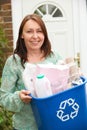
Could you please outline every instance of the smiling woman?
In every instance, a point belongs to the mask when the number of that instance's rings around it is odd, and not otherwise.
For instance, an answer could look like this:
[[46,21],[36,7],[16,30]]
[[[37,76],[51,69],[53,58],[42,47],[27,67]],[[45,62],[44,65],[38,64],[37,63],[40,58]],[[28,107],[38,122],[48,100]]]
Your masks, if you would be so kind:
[[[34,58],[34,64],[36,61],[36,63],[42,61],[43,58],[46,57],[52,53],[50,40],[49,40],[46,28],[44,23],[41,18],[37,15],[33,14],[34,15],[27,15],[22,22],[19,29],[19,34],[17,42],[17,46],[15,50],[14,49],[14,53],[19,55],[22,59],[22,62],[29,58],[32,59]],[[21,47],[21,53],[19,50],[19,45],[22,46],[26,47],[25,48]],[[30,63],[33,63],[33,62],[29,60]]]
[[32,110],[30,102],[31,102],[32,98],[30,95],[31,91],[25,90],[24,82],[23,80],[23,76],[22,76],[27,63],[31,64],[31,66],[39,64],[49,64],[49,63],[53,64],[57,64],[60,59],[62,59],[60,55],[55,51],[52,51],[51,46],[50,40],[49,40],[46,27],[44,23],[40,17],[38,15],[34,14],[30,14],[26,16],[25,16],[20,25],[18,36],[15,49],[13,55],[9,56],[9,57],[6,62],[3,71],[1,84],[0,93],[0,105],[8,110],[13,112],[14,114],[12,120],[13,118],[13,127],[18,130],[36,130],[38,129],[36,123]]

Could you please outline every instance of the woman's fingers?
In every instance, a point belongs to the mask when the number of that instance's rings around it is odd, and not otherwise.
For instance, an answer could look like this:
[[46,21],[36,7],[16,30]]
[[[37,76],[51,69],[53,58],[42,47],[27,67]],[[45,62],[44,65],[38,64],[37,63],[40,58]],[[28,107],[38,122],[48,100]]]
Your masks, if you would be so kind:
[[19,94],[19,96],[24,103],[29,103],[31,101],[32,97],[30,95],[29,97],[30,91],[26,90],[21,90]]

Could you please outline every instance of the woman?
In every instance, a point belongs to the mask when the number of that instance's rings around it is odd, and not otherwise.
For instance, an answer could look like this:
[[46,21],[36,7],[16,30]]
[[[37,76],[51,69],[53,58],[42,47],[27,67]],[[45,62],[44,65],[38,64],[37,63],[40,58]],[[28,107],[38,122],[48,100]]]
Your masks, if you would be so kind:
[[48,37],[46,28],[44,23],[41,18],[37,15],[33,14],[25,16],[25,17],[22,22],[19,29],[18,39],[17,40],[16,49],[14,50],[14,54],[10,56],[9,57],[6,62],[3,70],[1,87],[0,90],[0,104],[8,110],[14,112],[13,119],[13,125],[14,129],[19,130],[37,130],[37,126],[34,117],[31,107],[30,103],[32,99],[29,95],[31,92],[26,90],[22,79],[22,74],[26,65],[27,61],[28,62],[31,64],[44,64],[51,63],[56,64],[61,57],[55,52],[52,52],[51,48],[51,44]]

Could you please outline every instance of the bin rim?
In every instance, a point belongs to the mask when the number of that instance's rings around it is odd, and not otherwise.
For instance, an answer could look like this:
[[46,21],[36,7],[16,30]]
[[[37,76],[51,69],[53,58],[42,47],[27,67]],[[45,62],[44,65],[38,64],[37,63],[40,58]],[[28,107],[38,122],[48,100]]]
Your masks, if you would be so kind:
[[51,98],[55,96],[56,97],[58,95],[65,93],[66,91],[70,91],[76,88],[81,86],[82,85],[87,83],[87,78],[84,76],[80,76],[80,77],[83,81],[84,82],[78,85],[75,85],[75,86],[65,90],[52,95],[47,97],[40,97],[42,98],[36,97],[31,94],[32,99],[37,100],[45,100]]

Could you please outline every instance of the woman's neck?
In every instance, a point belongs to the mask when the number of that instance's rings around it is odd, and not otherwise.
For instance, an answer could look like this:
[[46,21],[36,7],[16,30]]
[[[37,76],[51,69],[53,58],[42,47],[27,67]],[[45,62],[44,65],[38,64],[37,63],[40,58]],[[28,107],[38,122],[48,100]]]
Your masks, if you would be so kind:
[[37,63],[43,61],[45,59],[44,54],[42,51],[32,51],[34,52],[29,52],[27,55],[28,62],[31,63]]

